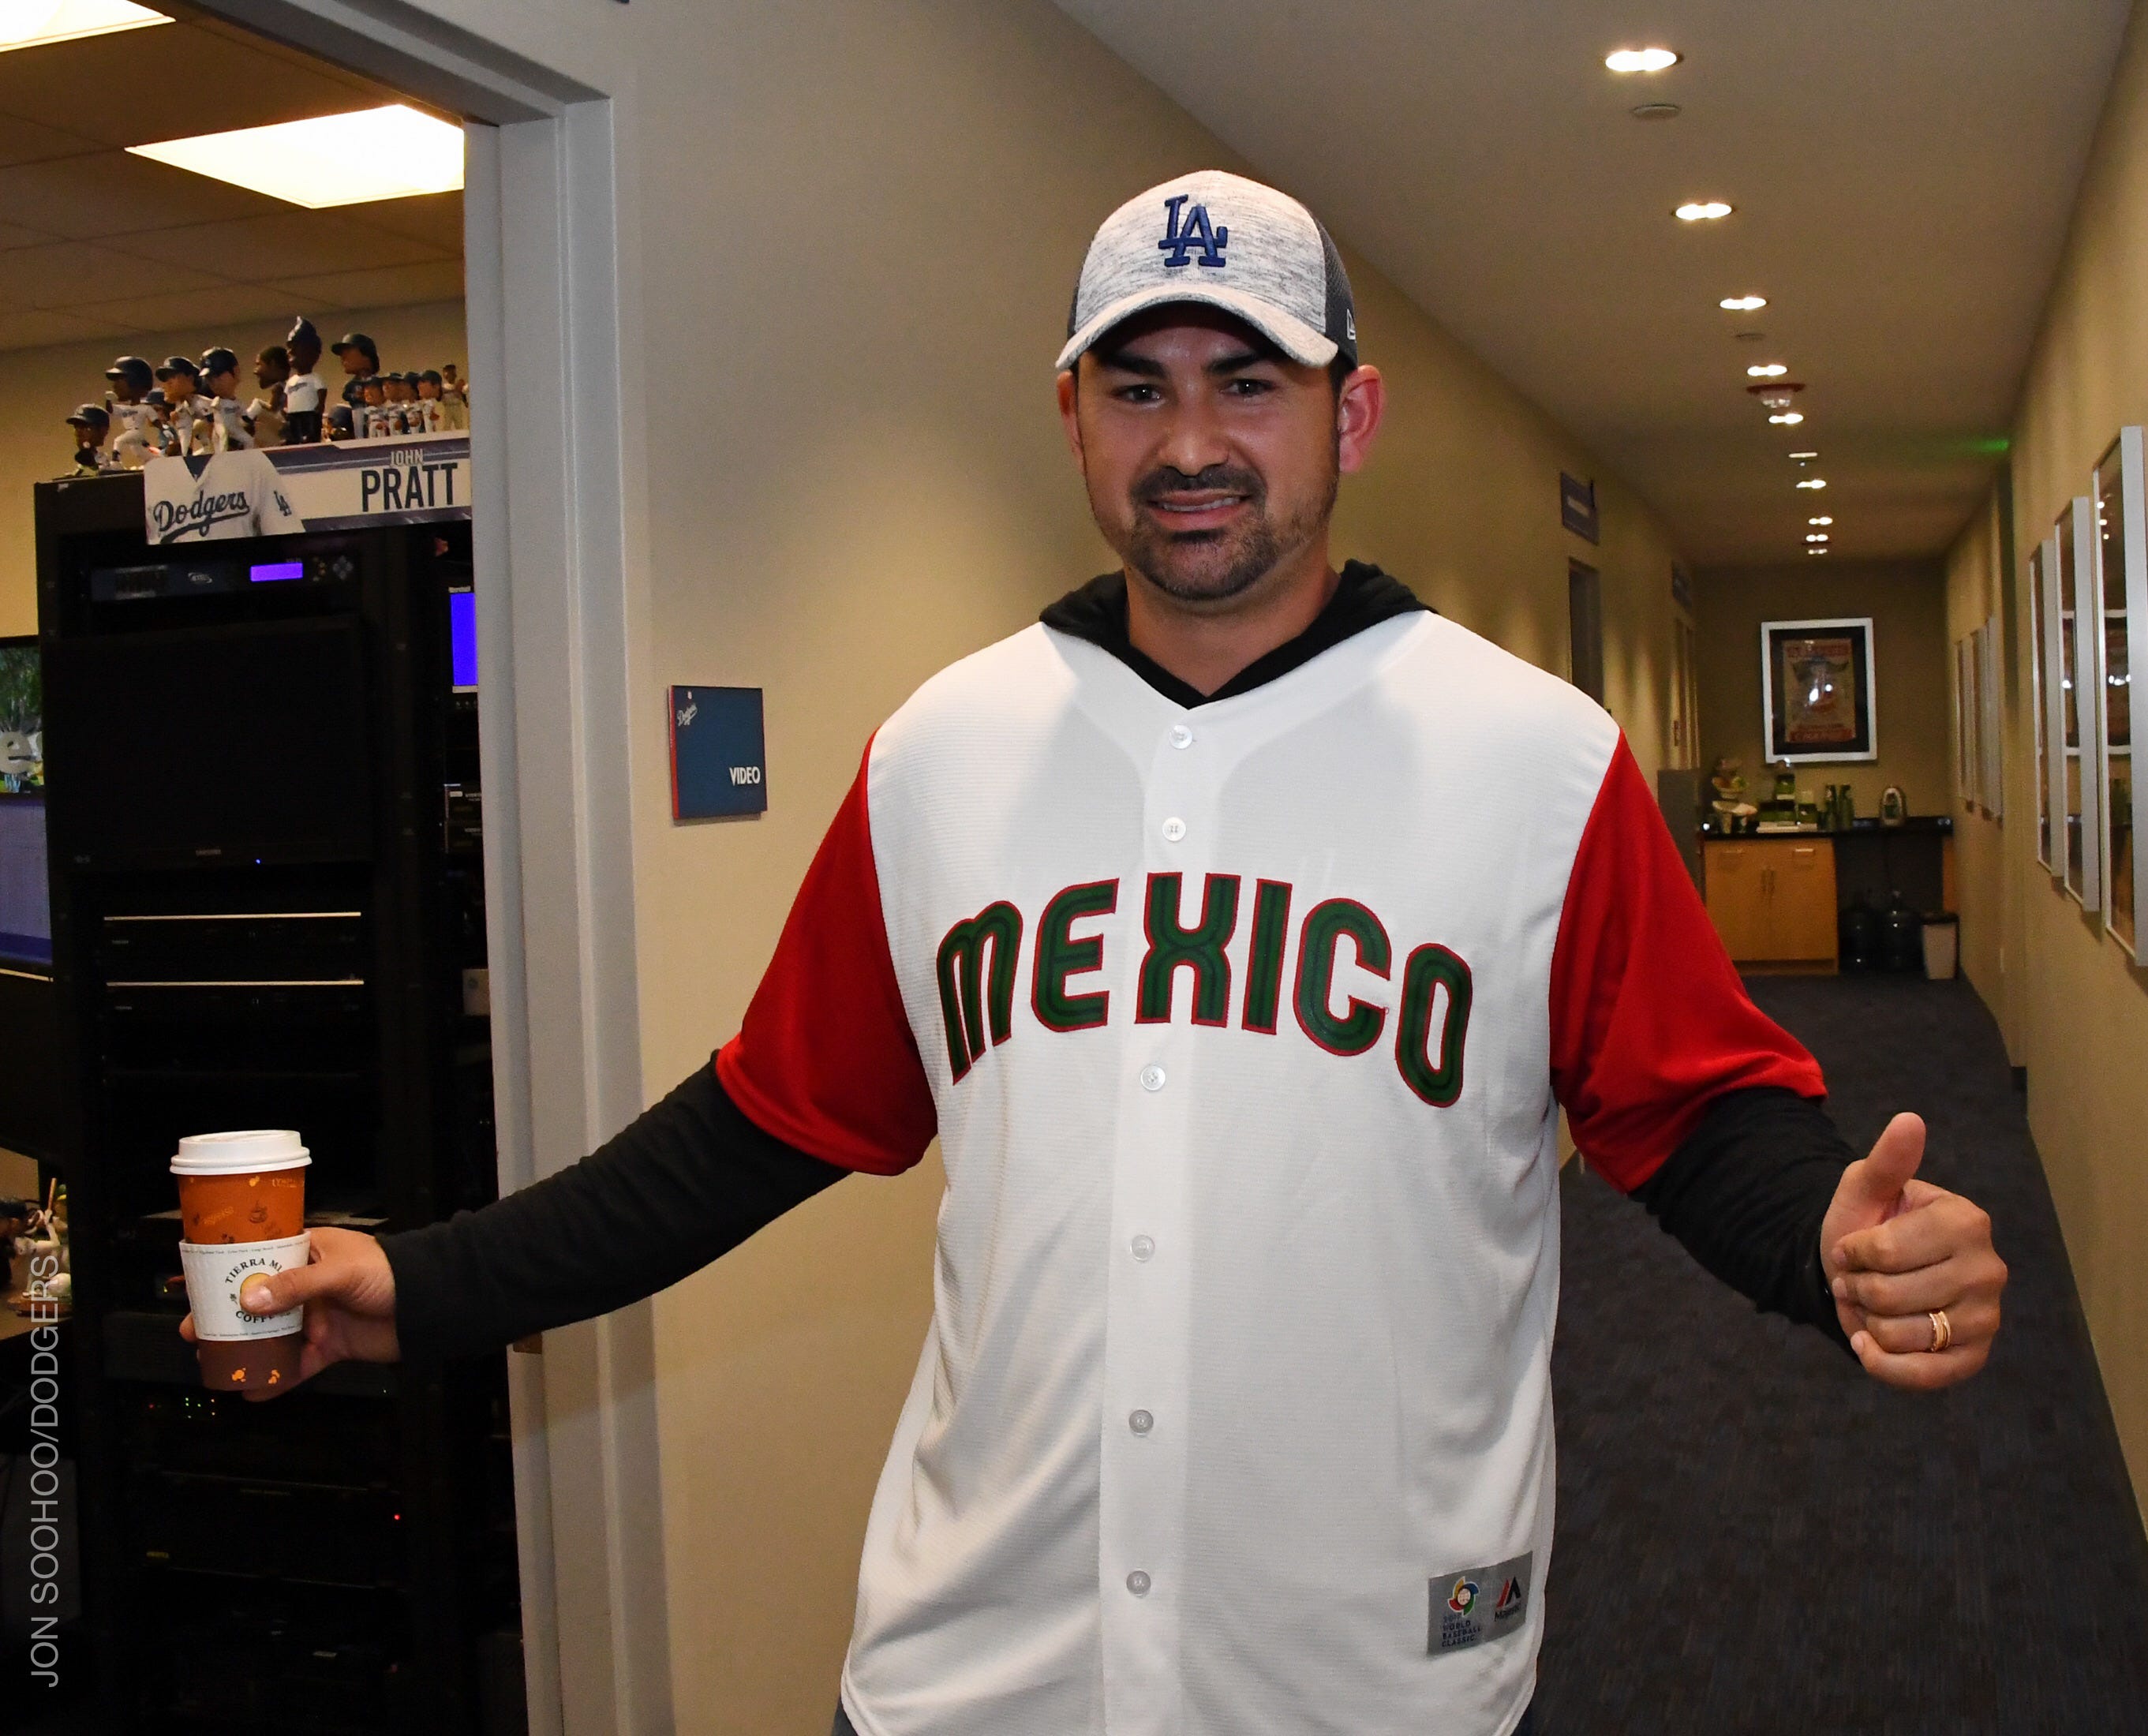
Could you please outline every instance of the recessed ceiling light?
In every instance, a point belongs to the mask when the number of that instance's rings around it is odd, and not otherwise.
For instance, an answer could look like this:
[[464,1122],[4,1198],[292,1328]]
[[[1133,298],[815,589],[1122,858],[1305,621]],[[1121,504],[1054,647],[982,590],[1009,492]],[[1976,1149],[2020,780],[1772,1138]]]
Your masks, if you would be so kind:
[[1619,49],[1606,56],[1604,63],[1610,71],[1620,73],[1651,73],[1662,71],[1679,63],[1681,58],[1678,53],[1662,47]]
[[1723,218],[1732,213],[1734,208],[1729,203],[1719,201],[1695,202],[1684,203],[1676,208],[1674,214],[1681,220],[1688,222],[1710,221]]
[[1799,479],[1794,486],[1801,489],[1822,489],[1828,486],[1824,479],[1815,478]]
[[1827,547],[1809,547],[1804,551],[1812,555],[1824,555],[1830,552]]
[[1809,544],[1826,544],[1829,539],[1828,534],[1824,532],[1807,534],[1804,539]]
[[1791,452],[1787,455],[1793,459],[1800,460],[1816,459],[1819,454],[1814,450]]
[[1830,526],[1833,522],[1832,517],[1828,515],[1809,517],[1808,524],[1817,526]]
[[126,0],[15,0],[0,11],[0,52],[173,23],[164,15]]
[[1745,369],[1749,377],[1759,379],[1772,379],[1782,377],[1789,371],[1786,364],[1772,363],[1751,365]]
[[1737,311],[1754,311],[1768,305],[1765,297],[1756,294],[1743,295],[1720,299],[1719,305],[1722,309]]
[[1769,415],[1769,420],[1770,424],[1782,425],[1796,425],[1804,420],[1801,413],[1789,411]]
[[128,148],[130,152],[311,209],[460,189],[464,183],[463,135],[459,128],[399,103],[368,110]]
[[1677,118],[1682,112],[1680,105],[1669,103],[1653,103],[1636,106],[1629,111],[1633,118],[1644,121],[1664,121]]

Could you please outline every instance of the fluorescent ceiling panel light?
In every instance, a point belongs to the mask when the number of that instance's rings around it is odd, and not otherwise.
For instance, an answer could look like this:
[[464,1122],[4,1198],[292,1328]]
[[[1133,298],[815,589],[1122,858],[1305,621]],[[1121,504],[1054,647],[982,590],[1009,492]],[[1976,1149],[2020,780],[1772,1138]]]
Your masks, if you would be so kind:
[[1719,301],[1719,306],[1724,310],[1740,311],[1755,311],[1768,305],[1767,299],[1757,294],[1725,298]]
[[1798,489],[1823,489],[1828,485],[1824,479],[1809,478],[1798,480],[1794,485]]
[[0,8],[0,52],[173,23],[168,17],[127,0],[8,0]]
[[1786,425],[1800,424],[1804,419],[1802,414],[1793,411],[1771,414],[1769,419],[1769,424]]
[[1711,221],[1724,218],[1732,213],[1734,208],[1729,203],[1719,201],[1696,201],[1684,203],[1676,208],[1674,214],[1681,220],[1688,222]]
[[1620,73],[1653,73],[1662,71],[1679,63],[1681,58],[1678,53],[1662,47],[1619,49],[1606,56],[1604,63],[1610,71]]
[[127,148],[131,153],[314,209],[461,189],[464,184],[464,148],[461,128],[399,103],[374,109]]
[[1761,379],[1779,378],[1789,372],[1786,365],[1778,363],[1749,365],[1746,370],[1749,377]]

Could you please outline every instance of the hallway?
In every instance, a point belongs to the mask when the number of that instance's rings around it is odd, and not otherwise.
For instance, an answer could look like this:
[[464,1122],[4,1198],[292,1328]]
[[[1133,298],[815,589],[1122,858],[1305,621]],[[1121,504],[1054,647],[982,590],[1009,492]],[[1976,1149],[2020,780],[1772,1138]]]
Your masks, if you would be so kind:
[[1754,978],[1754,999],[1814,1051],[1828,1073],[1832,1113],[1860,1154],[1895,1111],[1915,1108],[1931,1129],[1923,1175],[1985,1204],[2010,1272],[2005,1329],[1981,1378],[1936,1395],[1911,1396],[1877,1386],[1814,1332],[1749,1312],[1638,1210],[1572,1166],[1565,1180],[1563,1292],[1553,1372],[1560,1437],[1558,1540],[1537,1705],[1554,1736],[1613,1733],[1886,1733],[1886,1736],[2132,1736],[2148,1730],[2148,1554],[2045,1180],[1993,1021],[1966,981]]

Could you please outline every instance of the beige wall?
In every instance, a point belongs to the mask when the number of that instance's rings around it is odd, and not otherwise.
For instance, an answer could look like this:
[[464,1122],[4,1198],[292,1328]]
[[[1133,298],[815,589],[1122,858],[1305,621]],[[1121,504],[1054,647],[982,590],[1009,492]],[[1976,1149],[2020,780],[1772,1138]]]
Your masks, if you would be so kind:
[[[2014,431],[2011,472],[2013,543],[2004,588],[2010,625],[2006,783],[2009,815],[2003,864],[1979,863],[1980,896],[2008,911],[2007,987],[2028,1074],[2030,1126],[2050,1182],[2087,1320],[2138,1496],[2148,1492],[2148,1147],[2140,1131],[2148,1122],[2148,978],[2058,889],[2035,859],[2034,755],[2027,655],[2033,632],[2025,574],[2028,554],[2072,497],[2087,489],[2092,467],[2122,424],[2148,422],[2148,28],[2137,11],[2115,75],[2056,280],[2031,354]],[[1965,541],[1955,550],[1955,607],[1973,610],[1978,566]]]
[[[72,473],[73,436],[63,419],[83,402],[103,403],[107,385],[103,372],[119,354],[141,354],[155,366],[175,353],[198,358],[208,347],[223,343],[240,355],[244,398],[253,395],[252,359],[266,344],[280,342],[291,323],[289,315],[280,319],[228,322],[207,331],[192,330],[0,354],[0,637],[36,631],[33,484]],[[458,301],[335,313],[333,330],[322,321],[324,339],[331,343],[345,330],[362,330],[376,339],[384,367],[389,369],[437,367],[453,360],[468,374],[462,303]],[[342,374],[332,355],[324,359],[323,374],[334,386]]]
[[1944,569],[1938,563],[1837,563],[1831,558],[1788,564],[1711,569],[1695,580],[1701,763],[1705,769],[1724,755],[1741,758],[1753,800],[1763,800],[1773,785],[1766,760],[1760,684],[1760,624],[1768,620],[1872,617],[1877,760],[1802,765],[1799,785],[1819,792],[1829,782],[1851,784],[1859,815],[1876,815],[1884,788],[1900,785],[1915,815],[1947,811],[1952,789]]

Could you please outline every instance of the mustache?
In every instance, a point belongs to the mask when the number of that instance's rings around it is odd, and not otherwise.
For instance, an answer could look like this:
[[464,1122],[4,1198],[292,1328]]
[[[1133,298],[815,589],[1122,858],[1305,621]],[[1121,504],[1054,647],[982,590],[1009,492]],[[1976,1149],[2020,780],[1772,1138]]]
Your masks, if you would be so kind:
[[1227,492],[1242,494],[1257,504],[1265,499],[1265,485],[1258,474],[1242,467],[1221,464],[1209,466],[1193,476],[1167,465],[1150,473],[1134,486],[1131,496],[1136,503],[1152,504],[1166,495],[1182,491],[1194,490]]

